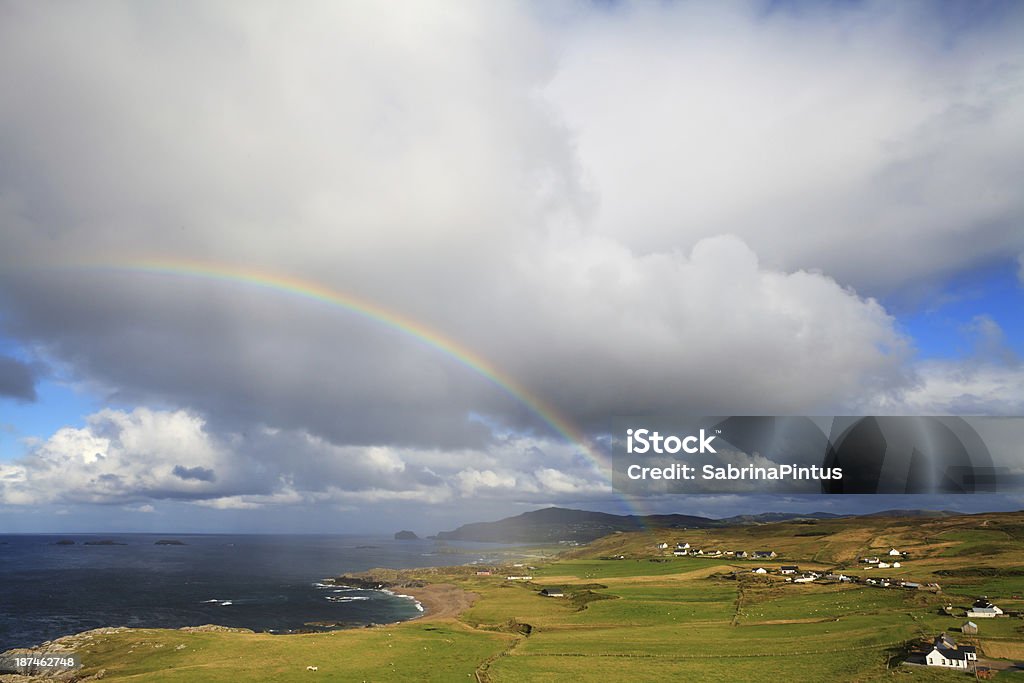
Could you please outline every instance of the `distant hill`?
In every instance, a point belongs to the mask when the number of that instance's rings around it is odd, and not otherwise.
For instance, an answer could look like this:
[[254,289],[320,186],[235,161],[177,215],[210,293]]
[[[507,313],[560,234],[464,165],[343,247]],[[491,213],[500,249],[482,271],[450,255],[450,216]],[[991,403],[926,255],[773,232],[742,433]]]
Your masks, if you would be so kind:
[[866,514],[860,516],[867,517],[914,517],[937,518],[942,518],[959,516],[963,514],[955,511],[941,510],[937,511],[933,510],[907,509],[892,509]]
[[[704,517],[679,514],[639,515],[617,515],[608,513],[553,507],[549,507],[496,521],[465,524],[452,531],[439,532],[435,539],[483,542],[516,543],[546,543],[564,541],[589,542],[616,532],[627,532],[658,528],[715,528],[805,520],[831,520],[857,516],[823,512],[805,513],[782,513],[772,512],[753,515],[739,515],[718,520]],[[943,518],[963,514],[949,511],[908,510],[889,510],[867,514],[861,517],[896,517]]]
[[815,512],[813,513],[765,513],[753,515],[738,515],[718,520],[719,523],[727,525],[735,525],[756,524],[773,522],[792,521],[804,519],[811,519],[818,520],[843,518],[850,515],[841,515],[833,513],[821,512]]
[[441,540],[454,540],[486,542],[523,543],[568,541],[588,542],[618,531],[636,531],[651,527],[668,528],[702,528],[717,525],[718,521],[703,517],[677,514],[644,516],[624,515],[551,507],[492,522],[485,522],[466,524],[453,531],[437,533],[436,539]]

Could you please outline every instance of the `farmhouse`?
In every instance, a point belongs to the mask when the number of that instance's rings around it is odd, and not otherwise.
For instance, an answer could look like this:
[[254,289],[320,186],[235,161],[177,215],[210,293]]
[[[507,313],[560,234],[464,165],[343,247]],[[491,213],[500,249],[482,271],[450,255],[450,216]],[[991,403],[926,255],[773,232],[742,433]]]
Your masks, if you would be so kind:
[[744,559],[748,557],[748,553],[747,552],[743,550],[738,550],[740,551],[734,551],[735,557]]
[[970,618],[993,618],[1002,615],[1003,611],[989,601],[986,596],[981,596],[974,604],[971,609],[967,611],[966,616]]
[[965,634],[974,635],[978,634],[978,625],[971,621],[967,621],[961,628],[961,632]]
[[881,569],[890,568],[892,565],[890,563],[882,562],[878,562],[877,567]]
[[513,581],[528,581],[533,579],[533,576],[528,576],[510,575],[506,577],[506,580]]
[[688,542],[684,542],[682,543],[677,543],[676,545],[676,549],[679,550],[687,550],[691,547],[689,543]]
[[761,574],[767,574],[768,570],[762,567],[759,567],[755,569],[750,573]]
[[665,550],[663,549],[668,549],[669,545],[665,542],[661,542],[661,543],[656,544],[655,548]]
[[540,591],[540,595],[547,597],[564,597],[564,593],[562,589],[556,588],[546,588]]
[[689,554],[689,550],[673,550],[673,555],[678,557],[681,556],[685,556]]
[[904,553],[894,548],[892,548],[887,554],[894,557],[898,556],[902,556]]
[[793,583],[809,583],[814,581],[818,578],[816,574],[810,573],[812,574],[806,574],[799,577],[793,579]]
[[799,567],[794,565],[785,565],[780,567],[780,573],[785,575],[790,574],[795,574],[799,569]]
[[972,646],[957,646],[955,642],[943,633],[936,637],[931,649],[925,656],[925,661],[928,666],[936,666],[968,670],[977,659],[976,648]]
[[753,557],[759,559],[771,559],[777,557],[777,552],[768,550],[770,551],[756,551],[753,553]]
[[867,558],[862,558],[861,561],[862,563],[871,564],[878,564],[879,562],[879,558],[877,557],[869,557]]
[[492,572],[488,570],[479,570],[475,572],[477,576],[491,576]]

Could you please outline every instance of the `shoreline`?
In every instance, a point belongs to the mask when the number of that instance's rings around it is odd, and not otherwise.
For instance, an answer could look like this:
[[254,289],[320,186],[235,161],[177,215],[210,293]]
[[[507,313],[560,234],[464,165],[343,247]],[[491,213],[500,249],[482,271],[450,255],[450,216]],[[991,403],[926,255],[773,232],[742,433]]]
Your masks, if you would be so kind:
[[397,596],[407,596],[421,605],[422,609],[420,613],[408,619],[391,623],[398,624],[418,620],[427,617],[442,619],[452,619],[471,607],[479,597],[479,595],[463,589],[453,584],[447,583],[429,583],[423,586],[386,588],[381,590],[386,590]]

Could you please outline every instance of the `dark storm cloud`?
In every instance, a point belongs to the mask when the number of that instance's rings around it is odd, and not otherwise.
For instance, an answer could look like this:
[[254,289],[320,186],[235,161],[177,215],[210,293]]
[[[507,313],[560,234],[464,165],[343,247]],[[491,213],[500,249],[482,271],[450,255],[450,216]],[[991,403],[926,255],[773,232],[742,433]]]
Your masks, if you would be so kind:
[[197,466],[195,467],[187,468],[180,465],[176,465],[171,472],[179,478],[185,480],[191,479],[200,481],[211,482],[216,479],[215,473],[212,469]]
[[35,388],[37,371],[32,366],[11,357],[0,355],[0,397],[12,398],[24,401],[35,401],[37,397]]

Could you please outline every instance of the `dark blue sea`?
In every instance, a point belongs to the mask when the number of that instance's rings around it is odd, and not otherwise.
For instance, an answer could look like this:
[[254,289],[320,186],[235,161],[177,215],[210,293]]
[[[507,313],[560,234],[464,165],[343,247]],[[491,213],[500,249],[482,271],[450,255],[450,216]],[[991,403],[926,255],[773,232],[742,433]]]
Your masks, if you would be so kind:
[[[305,535],[82,535],[0,535],[0,652],[13,647],[29,647],[57,637],[104,626],[177,628],[208,623],[282,633],[320,628],[310,622],[330,622],[346,627],[403,620],[419,615],[421,608],[414,600],[378,591],[347,589],[322,584],[320,579],[378,567],[402,568],[454,565],[495,558],[501,547],[490,544],[450,543],[441,547],[430,540],[400,541],[382,537]],[[160,539],[180,540],[185,545],[154,545]],[[120,545],[85,545],[96,541],[112,541]]]

